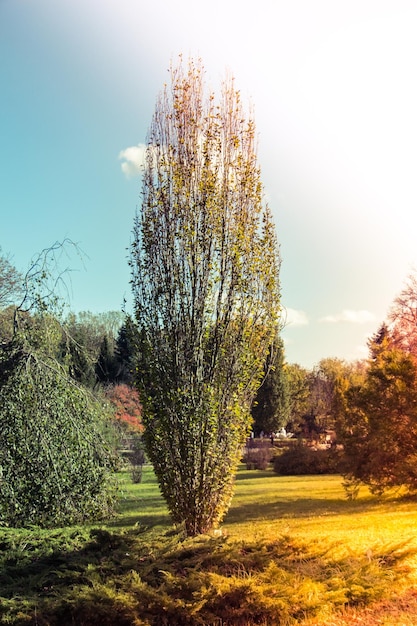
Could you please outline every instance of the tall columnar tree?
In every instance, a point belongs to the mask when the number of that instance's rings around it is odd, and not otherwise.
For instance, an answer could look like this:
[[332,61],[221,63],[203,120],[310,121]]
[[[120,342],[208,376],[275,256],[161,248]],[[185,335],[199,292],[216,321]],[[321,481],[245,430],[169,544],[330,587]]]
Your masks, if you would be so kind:
[[278,335],[271,346],[268,353],[264,368],[264,378],[261,385],[256,394],[251,410],[253,421],[253,429],[256,434],[277,432],[281,427],[286,426],[290,418],[290,409],[289,386],[284,359],[284,354],[283,341]]
[[205,90],[202,63],[190,61],[186,68],[182,63],[171,69],[171,84],[164,89],[158,100],[148,135],[141,210],[135,220],[131,261],[133,276],[132,280],[139,341],[139,384],[147,449],[174,522],[183,523],[189,536],[206,532],[218,524],[227,510],[232,496],[234,476],[251,422],[250,407],[261,378],[268,349],[275,333],[279,311],[279,253],[270,212],[264,201],[257,151],[254,118],[246,116],[232,78],[224,83],[219,100]]

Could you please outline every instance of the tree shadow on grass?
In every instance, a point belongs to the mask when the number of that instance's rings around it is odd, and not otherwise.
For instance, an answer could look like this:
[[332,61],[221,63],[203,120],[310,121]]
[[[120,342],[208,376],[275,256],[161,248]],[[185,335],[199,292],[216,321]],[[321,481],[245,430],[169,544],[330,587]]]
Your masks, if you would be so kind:
[[225,519],[225,523],[230,524],[247,522],[252,521],[269,520],[272,522],[278,519],[302,518],[315,517],[328,517],[334,515],[355,515],[361,513],[365,513],[375,508],[376,501],[359,502],[325,498],[321,499],[315,498],[298,498],[288,501],[282,501],[278,497],[276,501],[263,502],[257,501],[244,504],[232,504],[232,505]]

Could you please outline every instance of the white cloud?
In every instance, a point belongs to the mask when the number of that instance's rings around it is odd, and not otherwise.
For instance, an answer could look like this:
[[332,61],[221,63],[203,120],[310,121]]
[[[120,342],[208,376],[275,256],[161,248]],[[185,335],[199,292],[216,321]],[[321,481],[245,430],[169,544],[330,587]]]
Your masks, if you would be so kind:
[[346,322],[356,324],[361,324],[373,321],[375,320],[375,316],[370,312],[366,310],[356,310],[345,309],[340,313],[333,315],[329,315],[324,317],[319,320],[320,322],[331,323]]
[[290,308],[285,308],[283,312],[283,320],[286,327],[291,326],[301,326],[308,325],[309,321],[307,315],[304,311],[297,310]]
[[122,150],[119,154],[119,160],[122,160],[121,168],[126,177],[129,178],[135,177],[141,175],[144,165],[146,148],[146,144],[139,144],[136,146],[132,146]]

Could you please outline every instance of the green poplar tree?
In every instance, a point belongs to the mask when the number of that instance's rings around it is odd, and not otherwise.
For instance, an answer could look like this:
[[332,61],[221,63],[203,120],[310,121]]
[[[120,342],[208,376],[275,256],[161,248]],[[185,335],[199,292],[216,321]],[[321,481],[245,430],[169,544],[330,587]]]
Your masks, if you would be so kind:
[[219,100],[204,89],[202,64],[191,61],[187,68],[181,63],[171,70],[171,84],[164,89],[158,100],[148,135],[141,210],[135,221],[131,261],[136,318],[139,338],[138,377],[147,450],[174,522],[184,523],[188,536],[207,532],[219,523],[228,509],[233,491],[234,476],[251,423],[250,407],[261,380],[267,352],[275,334],[279,309],[279,253],[270,212],[264,201],[260,172],[257,162],[255,125],[252,117],[246,115],[232,79],[225,81]]

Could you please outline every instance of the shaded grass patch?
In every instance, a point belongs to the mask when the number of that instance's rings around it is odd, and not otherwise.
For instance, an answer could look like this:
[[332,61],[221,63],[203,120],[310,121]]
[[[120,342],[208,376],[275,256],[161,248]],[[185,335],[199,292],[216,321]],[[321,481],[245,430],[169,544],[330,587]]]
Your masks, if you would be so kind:
[[[15,624],[62,625],[73,624],[82,625],[125,624],[152,626],[204,625],[218,623],[234,625],[249,624],[294,624],[312,616],[324,616],[341,607],[364,604],[377,600],[389,593],[395,583],[407,575],[406,559],[411,555],[406,546],[392,546],[371,554],[335,556],[329,546],[317,545],[313,547],[287,536],[276,537],[272,540],[259,542],[221,537],[202,536],[186,540],[181,533],[169,531],[156,537],[137,529],[121,532],[110,532],[105,529],[92,529],[88,537],[81,535],[74,537],[72,547],[68,542],[50,553],[40,554],[40,545],[29,532],[26,537],[27,545],[37,545],[35,554],[18,562],[13,561],[5,562],[0,584],[0,594],[2,598],[1,623]],[[47,545],[53,546],[53,539],[45,538]]]

